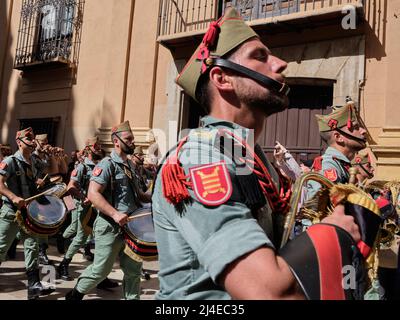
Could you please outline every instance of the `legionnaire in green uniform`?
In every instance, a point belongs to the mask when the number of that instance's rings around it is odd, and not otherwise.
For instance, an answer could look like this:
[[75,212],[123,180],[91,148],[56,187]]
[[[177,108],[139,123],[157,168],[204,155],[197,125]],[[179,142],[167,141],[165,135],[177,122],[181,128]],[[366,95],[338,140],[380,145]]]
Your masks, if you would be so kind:
[[356,179],[357,184],[360,188],[364,189],[365,185],[365,183],[368,179],[372,179],[374,176],[374,171],[375,171],[370,158],[369,154],[357,154],[351,162],[352,167],[357,168]]
[[[74,197],[76,200],[78,222],[77,232],[65,255],[63,260],[57,269],[60,278],[67,281],[72,280],[69,274],[69,265],[72,260],[73,256],[77,253],[80,248],[84,247],[84,255],[88,261],[93,261],[94,255],[90,250],[90,242],[92,238],[91,233],[88,232],[82,224],[91,218],[87,217],[88,214],[95,214],[90,201],[87,197],[87,193],[92,172],[96,164],[104,157],[98,137],[88,138],[85,148],[87,156],[84,160],[84,162],[78,165],[77,168],[72,171],[70,181],[68,186],[68,190]],[[118,287],[118,283],[106,278],[96,287],[101,289]]]
[[[267,160],[260,146],[251,143],[251,137],[258,138],[264,126],[265,117],[285,109],[288,105],[286,96],[287,92],[282,73],[286,67],[286,63],[273,55],[251,28],[246,25],[233,8],[229,8],[221,19],[212,23],[202,42],[176,81],[188,95],[200,102],[210,115],[202,119],[200,128],[194,130],[173,148],[163,163],[155,183],[152,204],[160,267],[159,275],[160,289],[156,299],[300,299],[304,297],[286,260],[274,250],[279,243],[279,224],[288,207],[291,187]],[[352,217],[345,216],[343,207],[339,206],[325,222],[342,226],[358,241],[359,233]],[[300,259],[307,259],[307,251],[311,244],[295,249],[302,240],[294,239],[290,243],[295,252],[304,252]],[[327,234],[323,241],[319,242],[322,247],[329,245],[331,237]],[[317,224],[310,229],[323,231],[327,225]],[[334,284],[342,292],[341,280]],[[301,265],[310,265],[308,261],[301,261]],[[327,228],[339,229],[331,225]]]
[[[319,127],[321,138],[327,143],[328,147],[323,156],[315,158],[312,170],[323,175],[334,183],[348,183],[350,178],[348,170],[351,166],[351,162],[357,153],[366,147],[366,130],[361,126],[357,112],[352,101],[348,99],[346,106],[335,108],[332,113],[325,115],[316,115]],[[307,185],[308,190],[307,197],[310,198],[321,188],[320,184],[313,181]]]
[[87,155],[83,163],[80,163],[71,173],[71,177],[68,186],[68,190],[75,199],[76,207],[74,214],[77,216],[77,232],[66,253],[63,260],[57,269],[60,277],[64,280],[71,280],[68,268],[70,262],[79,249],[85,246],[85,254],[87,261],[93,261],[94,256],[90,249],[90,234],[87,234],[81,222],[91,207],[91,203],[87,197],[87,192],[90,180],[91,174],[95,166],[102,158],[102,153],[101,146],[98,142],[98,137],[87,139],[85,147]]
[[[37,145],[36,149],[33,153],[33,155],[38,157],[42,162],[44,167],[42,173],[43,171],[42,179],[48,173],[49,163],[48,158],[49,156],[44,152],[44,148],[48,143],[48,134],[36,134],[35,139]],[[48,243],[48,237],[47,236],[39,238],[39,264],[49,265],[54,263],[49,259],[47,255]],[[45,185],[46,181],[40,181],[41,186]]]
[[141,206],[141,202],[149,202],[151,197],[146,197],[139,187],[133,171],[133,163],[126,157],[133,154],[135,146],[132,132],[128,120],[112,129],[112,140],[115,145],[110,157],[104,158],[93,170],[88,193],[88,198],[98,210],[99,214],[94,224],[93,230],[95,241],[94,261],[83,273],[79,278],[75,288],[67,294],[66,299],[71,300],[79,300],[103,280],[111,271],[115,260],[119,256],[121,269],[124,273],[123,284],[124,299],[140,299],[140,280],[142,264],[132,259],[124,253],[125,245],[121,229],[128,221],[128,216]]
[[54,289],[45,289],[42,285],[39,278],[38,259],[38,239],[24,233],[20,228],[16,220],[16,211],[26,206],[25,200],[35,194],[37,189],[37,180],[41,175],[42,164],[38,162],[38,158],[31,156],[36,146],[32,128],[28,128],[17,132],[16,137],[16,141],[18,145],[18,151],[13,155],[3,160],[0,165],[0,193],[2,196],[3,204],[0,211],[0,262],[4,261],[8,249],[15,238],[19,230],[24,244],[25,263],[28,280],[28,299],[36,299],[40,296],[50,294]]

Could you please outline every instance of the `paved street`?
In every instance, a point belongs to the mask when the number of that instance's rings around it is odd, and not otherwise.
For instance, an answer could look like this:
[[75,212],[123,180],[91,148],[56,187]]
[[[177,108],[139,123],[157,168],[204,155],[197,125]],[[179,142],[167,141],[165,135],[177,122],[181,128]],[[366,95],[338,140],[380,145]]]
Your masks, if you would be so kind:
[[[22,245],[18,245],[16,259],[4,262],[0,267],[0,300],[26,300],[27,297],[25,268],[23,258],[23,249]],[[118,261],[114,266],[113,270],[108,277],[120,283],[119,287],[108,291],[95,289],[89,294],[84,297],[84,299],[91,299],[120,300],[122,297],[122,272],[119,268]],[[142,289],[141,300],[152,300],[158,289],[158,281],[157,277],[158,267],[158,262],[145,262],[144,267],[151,275],[151,280],[146,280],[142,279]],[[66,293],[74,287],[76,281],[64,281],[56,278],[56,291],[49,296],[45,297],[41,297],[41,300],[63,300]],[[84,270],[89,263],[83,257],[81,253],[77,253],[70,265],[70,274],[76,279]],[[55,248],[52,244],[48,250],[48,257],[57,265],[61,262],[61,257]],[[41,277],[46,277],[51,271],[43,269]]]

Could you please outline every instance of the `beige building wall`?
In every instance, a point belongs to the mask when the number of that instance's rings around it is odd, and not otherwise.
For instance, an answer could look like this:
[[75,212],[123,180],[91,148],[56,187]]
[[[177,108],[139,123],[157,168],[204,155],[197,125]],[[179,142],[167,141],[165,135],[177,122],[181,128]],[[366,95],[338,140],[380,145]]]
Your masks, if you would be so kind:
[[[0,38],[0,143],[13,142],[14,135],[19,125],[19,119],[52,117],[60,119],[57,143],[68,151],[82,147],[86,138],[96,133],[100,135],[102,142],[109,148],[111,126],[128,119],[134,131],[138,145],[148,146],[154,138],[148,134],[152,128],[164,153],[177,139],[177,129],[183,125],[185,114],[183,108],[185,101],[182,91],[173,82],[201,38],[201,32],[191,27],[188,34],[192,35],[171,50],[157,42],[159,0],[86,0],[83,15],[82,37],[79,55],[79,63],[76,69],[50,69],[45,67],[32,71],[21,72],[12,68],[17,42],[22,0],[2,0],[0,6],[0,27],[2,31]],[[343,30],[340,25],[321,25],[316,29],[311,28],[298,32],[276,32],[262,37],[274,52],[289,61],[288,77],[311,77],[335,80],[335,104],[341,104],[348,93],[359,103],[362,115],[371,135],[371,148],[376,156],[378,168],[378,178],[386,179],[400,176],[400,109],[398,105],[398,76],[400,65],[400,0],[376,1],[367,0],[365,5],[367,22],[362,24],[355,30]],[[297,18],[310,13],[296,13]],[[255,24],[258,29],[269,27]],[[175,40],[182,36],[173,35]]]
[[400,179],[400,130],[399,85],[398,76],[400,69],[400,0],[391,0],[381,2],[371,2],[367,8],[366,15],[368,22],[365,26],[366,42],[366,66],[365,81],[362,88],[361,97],[361,108],[364,112],[364,118],[372,137],[371,148],[377,159],[377,178],[385,180]]

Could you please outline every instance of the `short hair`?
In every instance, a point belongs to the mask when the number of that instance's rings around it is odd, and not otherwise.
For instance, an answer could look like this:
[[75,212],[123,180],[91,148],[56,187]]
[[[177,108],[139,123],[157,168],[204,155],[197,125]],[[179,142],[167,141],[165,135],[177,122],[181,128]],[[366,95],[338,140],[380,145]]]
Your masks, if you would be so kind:
[[327,143],[329,146],[332,142],[333,138],[333,131],[327,131],[325,132],[320,132],[320,135],[323,141]]
[[[196,91],[196,98],[207,114],[211,111],[212,96],[211,91],[209,85],[210,81],[209,77],[209,73],[212,68],[211,66],[199,79]],[[238,49],[243,45],[240,45],[240,46],[229,52],[220,58],[222,58],[228,60],[234,60],[237,56],[239,50]]]
[[208,71],[200,77],[198,85],[196,92],[196,98],[201,106],[207,114],[210,112],[211,102],[211,91],[209,87],[210,81],[209,77],[209,73]]

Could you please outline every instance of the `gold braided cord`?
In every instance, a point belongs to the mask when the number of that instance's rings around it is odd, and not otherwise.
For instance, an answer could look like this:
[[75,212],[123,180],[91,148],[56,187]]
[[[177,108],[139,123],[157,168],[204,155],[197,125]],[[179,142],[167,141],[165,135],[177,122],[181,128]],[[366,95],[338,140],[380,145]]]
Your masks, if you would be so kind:
[[330,195],[331,199],[337,204],[338,203],[347,202],[361,206],[369,210],[379,216],[380,216],[380,211],[378,206],[371,196],[359,188],[354,185],[350,184],[337,184],[331,188]]

